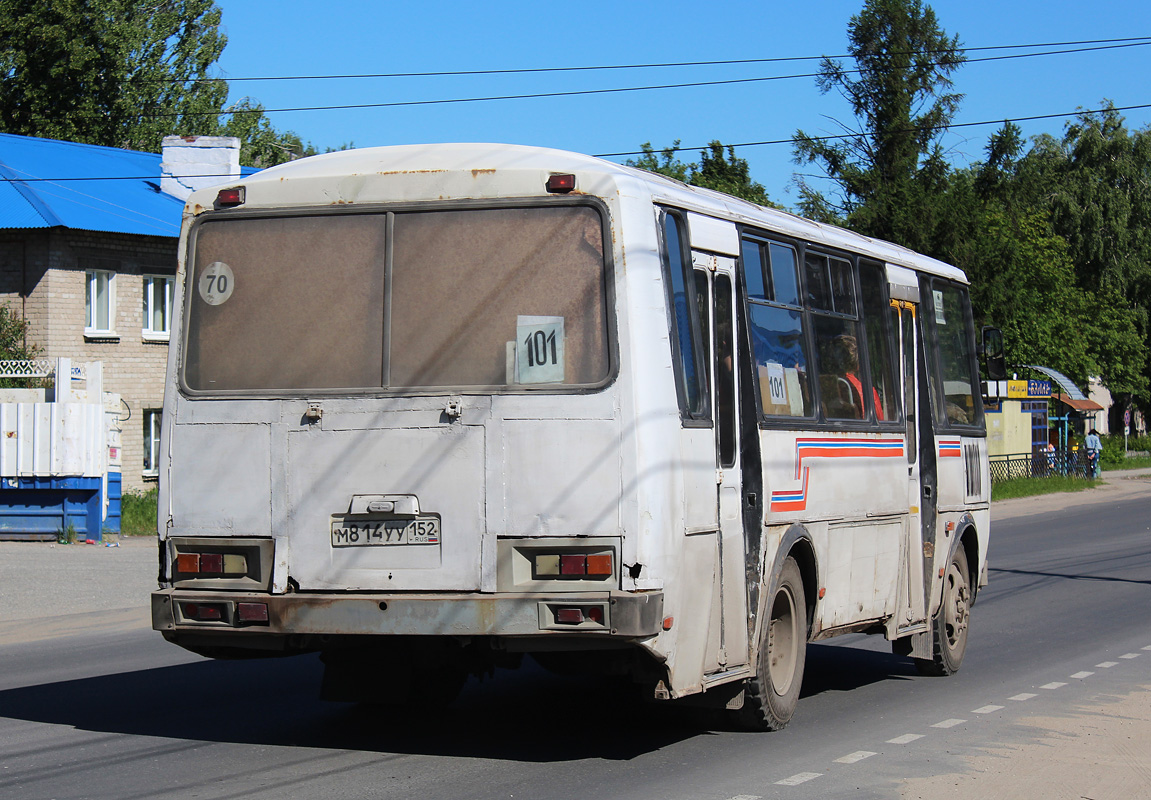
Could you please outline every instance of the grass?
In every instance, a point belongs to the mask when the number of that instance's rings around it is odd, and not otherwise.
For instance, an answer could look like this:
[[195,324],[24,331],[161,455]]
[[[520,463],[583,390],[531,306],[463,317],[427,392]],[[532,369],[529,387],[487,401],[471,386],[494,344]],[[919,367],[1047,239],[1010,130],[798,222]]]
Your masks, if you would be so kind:
[[1033,477],[1017,478],[992,484],[992,501],[1048,494],[1060,492],[1072,492],[1086,490],[1099,485],[1100,480],[1063,476],[1053,476],[1049,477]]
[[158,489],[153,489],[145,493],[126,492],[122,498],[121,534],[129,536],[155,536],[157,532],[157,519]]
[[1145,457],[1126,458],[1123,462],[1116,465],[1112,465],[1107,463],[1102,464],[1103,471],[1119,470],[1140,469],[1151,468],[1151,457]]

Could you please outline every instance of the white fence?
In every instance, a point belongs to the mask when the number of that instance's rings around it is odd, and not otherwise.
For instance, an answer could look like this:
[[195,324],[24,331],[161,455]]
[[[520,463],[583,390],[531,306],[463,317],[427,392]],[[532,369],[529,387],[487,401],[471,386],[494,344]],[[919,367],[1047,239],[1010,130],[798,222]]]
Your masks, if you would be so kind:
[[[33,361],[0,361],[0,377],[19,378],[55,378],[53,389],[0,389],[0,458],[0,478],[63,477],[105,477],[108,465],[108,424],[104,410],[102,384],[102,364],[98,362],[74,366],[68,358]],[[84,388],[74,385],[83,380]]]

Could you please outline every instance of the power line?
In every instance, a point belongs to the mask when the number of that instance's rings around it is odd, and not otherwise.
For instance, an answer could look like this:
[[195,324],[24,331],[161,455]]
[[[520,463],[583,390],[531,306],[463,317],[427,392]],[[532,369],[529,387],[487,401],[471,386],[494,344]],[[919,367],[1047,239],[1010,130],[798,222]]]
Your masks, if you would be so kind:
[[[164,112],[142,115],[151,118],[165,118],[245,114],[374,109],[512,100],[569,97],[632,92],[717,86],[818,77],[820,73],[798,74],[640,86],[498,95],[472,97],[316,106],[290,107],[269,109],[265,108],[225,109],[220,111],[188,112]],[[1151,40],[1135,43],[1033,53],[993,56],[968,60],[964,63],[977,63],[1133,47],[1143,47],[1151,45]],[[859,74],[860,70],[845,70],[845,74]]]
[[[1098,109],[1085,109],[1069,112],[970,122],[907,129],[907,132],[948,130],[952,129],[1071,117],[1087,114],[1100,114],[1112,111],[1126,111],[1151,109],[1151,103]],[[70,177],[43,178],[39,177],[17,178],[0,178],[3,182],[40,183],[72,182],[79,181],[156,180],[159,176],[153,174],[144,176]],[[793,138],[724,144],[724,147],[747,147],[789,144],[793,143]],[[853,133],[810,137],[813,141],[856,139],[870,135],[866,133]],[[599,158],[610,158],[645,154],[643,150],[593,154]],[[706,146],[679,146],[671,148],[661,148],[660,152],[667,150],[674,152],[706,149]],[[229,172],[211,175],[198,175],[194,177],[237,178]],[[239,176],[238,181],[248,176]]]
[[[805,56],[676,62],[667,62],[557,67],[382,73],[287,76],[267,76],[224,78],[206,78],[183,81],[176,79],[148,79],[148,82],[211,82],[221,80],[232,82],[263,82],[425,77],[449,77],[576,72],[751,64],[784,63],[829,59],[854,58],[849,54],[829,56]],[[931,54],[946,52],[971,52],[1087,45],[1147,42],[1151,37],[1126,37],[1120,38],[975,47],[963,47],[952,50],[934,51],[917,51]]]
[[[1101,114],[1110,111],[1125,111],[1146,109],[1151,108],[1150,104],[1145,104],[1099,109],[1083,109],[1070,113],[1035,115],[998,120],[989,120],[905,129],[907,133],[926,131],[936,131],[990,125],[1062,118],[1087,114]],[[871,134],[865,133],[854,133],[806,137],[813,141],[827,141],[863,138]],[[794,143],[792,138],[787,139],[723,144],[724,147],[746,147]],[[646,151],[640,151],[594,154],[594,157],[605,158],[638,155],[644,155]],[[670,148],[661,148],[659,152],[667,151],[678,152],[690,150],[704,150],[708,146],[698,146],[690,147],[679,146]]]

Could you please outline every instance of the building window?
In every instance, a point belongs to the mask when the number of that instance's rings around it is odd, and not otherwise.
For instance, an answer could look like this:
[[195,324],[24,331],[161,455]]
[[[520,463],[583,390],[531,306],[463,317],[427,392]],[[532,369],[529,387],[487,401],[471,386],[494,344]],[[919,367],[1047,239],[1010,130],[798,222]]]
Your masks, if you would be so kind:
[[114,335],[115,283],[115,272],[102,270],[86,270],[86,307],[87,315],[85,333],[91,335]]
[[168,340],[170,332],[172,297],[174,281],[172,277],[153,275],[144,275],[143,280],[143,323],[142,334],[145,339]]
[[160,435],[162,416],[162,409],[150,409],[144,411],[143,418],[144,459],[143,464],[143,475],[148,476],[158,476],[158,469],[160,449]]

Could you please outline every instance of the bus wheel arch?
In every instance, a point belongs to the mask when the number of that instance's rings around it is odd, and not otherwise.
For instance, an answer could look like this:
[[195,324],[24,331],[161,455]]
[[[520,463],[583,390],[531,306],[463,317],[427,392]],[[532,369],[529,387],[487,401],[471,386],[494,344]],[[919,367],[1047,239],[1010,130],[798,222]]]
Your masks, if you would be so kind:
[[797,706],[802,683],[813,614],[816,581],[814,549],[804,530],[788,544],[788,538],[798,526],[793,526],[784,540],[788,546],[781,546],[774,567],[764,582],[767,588],[759,618],[755,663],[756,673],[745,684],[743,706],[733,712],[734,722],[741,728],[760,731],[780,730],[788,724]]
[[[803,525],[797,523],[791,525],[782,537],[771,570],[763,576],[764,596],[777,584],[785,563],[789,559],[794,561],[799,570],[803,586],[807,617],[807,624],[809,636],[813,628],[815,621],[815,610],[819,591],[818,564],[815,547],[811,535]],[[766,601],[762,606],[765,613],[767,605]]]

